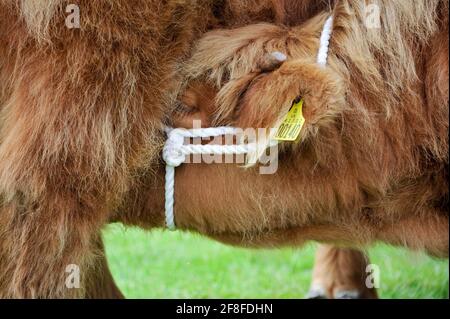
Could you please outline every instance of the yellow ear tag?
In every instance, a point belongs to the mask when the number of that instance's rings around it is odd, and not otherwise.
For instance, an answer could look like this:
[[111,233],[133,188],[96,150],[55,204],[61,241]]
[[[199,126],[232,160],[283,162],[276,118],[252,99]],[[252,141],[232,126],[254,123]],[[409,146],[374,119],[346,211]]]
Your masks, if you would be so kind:
[[305,121],[302,110],[304,101],[302,97],[300,100],[295,100],[289,111],[281,124],[278,129],[275,139],[281,141],[295,141],[298,137],[303,126]]

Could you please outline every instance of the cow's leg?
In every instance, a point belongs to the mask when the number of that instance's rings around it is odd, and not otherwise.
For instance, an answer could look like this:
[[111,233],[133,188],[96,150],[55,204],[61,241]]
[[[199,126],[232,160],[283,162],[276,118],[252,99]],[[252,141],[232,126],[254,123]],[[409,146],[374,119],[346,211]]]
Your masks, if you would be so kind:
[[[69,50],[60,56],[54,53],[40,52],[38,47],[35,54],[24,55],[23,60],[29,64],[15,81],[2,112],[0,155],[0,242],[6,256],[6,266],[0,269],[0,281],[8,283],[0,295],[7,297],[65,298],[85,296],[86,274],[95,264],[96,252],[96,236],[128,186],[131,167],[140,163],[147,152],[144,148],[144,137],[139,135],[146,130],[130,120],[121,123],[120,116],[127,117],[124,110],[111,107],[117,101],[111,102],[112,83],[99,84],[90,77],[91,73],[102,74],[100,70],[92,71],[87,64],[83,70],[79,65],[67,66],[66,55],[73,52]],[[67,276],[78,268],[80,273],[80,283],[66,284]],[[67,70],[67,74],[87,75],[73,84],[60,70]],[[81,62],[90,61],[89,57],[80,57]],[[81,50],[74,43],[73,50]],[[81,93],[82,88],[93,88]],[[151,132],[147,138],[152,139]]]
[[377,294],[375,289],[366,287],[366,279],[367,277],[366,268],[368,264],[368,258],[362,251],[346,248],[340,248],[328,245],[320,245],[317,250],[315,263],[311,287],[309,294],[309,298],[332,298],[336,299],[355,298],[361,298],[368,299],[377,298]]
[[102,222],[102,217],[97,211],[85,209],[82,204],[77,204],[75,199],[55,193],[51,196],[47,197],[41,202],[29,203],[27,198],[23,207],[18,198],[4,203],[0,211],[2,221],[0,238],[3,258],[0,279],[2,290],[0,296],[6,298],[51,298],[84,297],[86,291],[88,274],[96,265],[95,261],[98,255],[98,251],[95,242],[95,234],[99,229]]
[[125,298],[115,283],[111,273],[109,269],[102,239],[99,236],[95,243],[98,250],[96,259],[93,267],[89,270],[87,282],[86,292],[85,296],[88,298],[97,299],[121,299]]

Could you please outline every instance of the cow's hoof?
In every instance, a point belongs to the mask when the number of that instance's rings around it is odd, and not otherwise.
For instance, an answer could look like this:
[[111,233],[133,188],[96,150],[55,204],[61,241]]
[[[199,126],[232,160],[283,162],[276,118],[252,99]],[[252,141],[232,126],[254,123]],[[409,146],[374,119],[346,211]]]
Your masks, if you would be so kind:
[[334,292],[334,299],[362,299],[362,296],[360,292],[356,290],[341,290],[343,291],[338,291]]
[[325,289],[321,288],[323,287],[316,286],[311,288],[308,293],[307,296],[308,299],[328,299]]

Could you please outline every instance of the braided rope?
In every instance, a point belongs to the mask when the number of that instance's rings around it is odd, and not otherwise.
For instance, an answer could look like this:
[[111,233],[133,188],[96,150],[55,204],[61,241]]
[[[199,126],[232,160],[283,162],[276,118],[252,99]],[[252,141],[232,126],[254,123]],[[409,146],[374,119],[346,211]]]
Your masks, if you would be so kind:
[[175,170],[175,166],[166,165],[165,184],[165,213],[166,225],[168,229],[174,231],[176,228],[174,220],[174,212],[173,208],[174,204],[174,192]]
[[328,57],[329,45],[331,37],[333,25],[333,16],[330,16],[326,21],[323,28],[320,39],[320,45],[317,57],[317,63],[321,66],[326,66]]

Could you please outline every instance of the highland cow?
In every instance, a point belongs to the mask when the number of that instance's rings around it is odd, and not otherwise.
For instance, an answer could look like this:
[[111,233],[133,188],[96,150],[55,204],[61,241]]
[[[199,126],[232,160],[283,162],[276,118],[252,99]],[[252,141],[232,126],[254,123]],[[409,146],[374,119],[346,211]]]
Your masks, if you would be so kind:
[[[130,1],[44,0],[0,0],[0,109],[1,113],[0,172],[0,297],[94,297],[121,296],[112,281],[103,255],[100,228],[111,219],[121,204],[126,203],[147,179],[151,180],[163,139],[161,128],[165,112],[163,103],[172,89],[177,86],[174,67],[188,54],[195,39],[208,29],[215,27],[237,26],[260,21],[274,22],[285,13],[277,9],[279,1],[265,0],[242,1],[238,0],[215,1],[211,0]],[[82,272],[80,289],[69,289],[65,286],[66,266],[77,264]],[[69,11],[78,6],[80,27],[67,22]],[[320,10],[305,0],[301,11],[306,15],[310,7],[315,11]],[[135,216],[144,224],[153,217]]]
[[[181,103],[174,103],[173,126],[183,126],[195,119],[203,119],[203,126],[229,125],[244,128],[268,128],[277,126],[295,99],[304,98],[304,116],[306,120],[298,143],[282,143],[278,171],[272,175],[259,175],[257,169],[243,169],[233,165],[186,164],[176,169],[175,218],[178,228],[193,230],[227,243],[249,246],[263,246],[300,245],[308,240],[360,247],[379,241],[425,251],[434,256],[447,257],[448,251],[448,1],[408,2],[378,1],[381,11],[380,27],[370,28],[364,24],[365,6],[364,1],[338,1],[331,11],[318,14],[298,26],[290,27],[273,24],[255,24],[229,30],[216,30],[208,33],[197,43],[192,58],[184,64],[185,85],[181,94]],[[313,287],[319,287],[323,296],[336,297],[351,289],[362,297],[373,297],[376,293],[364,285],[366,260],[358,251],[325,247],[319,252]],[[331,14],[335,17],[327,67],[320,67],[316,62],[320,34],[326,20]],[[264,59],[273,51],[284,53],[288,60],[267,64]]]
[[[0,297],[122,297],[108,270],[100,236],[101,227],[110,220],[149,228],[164,226],[162,177],[158,154],[163,142],[162,123],[181,118],[165,109],[170,103],[170,92],[182,87],[179,82],[197,80],[219,97],[211,124],[225,123],[245,127],[270,127],[285,110],[287,101],[301,94],[305,99],[305,115],[308,121],[300,145],[283,147],[279,173],[261,178],[253,169],[244,170],[230,165],[217,166],[189,165],[177,171],[176,221],[180,229],[191,229],[226,242],[255,246],[297,244],[310,240],[365,244],[378,240],[425,249],[437,255],[446,255],[448,246],[448,186],[445,178],[448,173],[448,81],[447,2],[435,0],[415,3],[381,1],[383,24],[380,30],[369,32],[361,26],[362,4],[358,1],[210,1],[206,0],[134,1],[74,1],[80,6],[81,29],[70,29],[65,26],[65,8],[70,1],[0,0],[0,108],[1,112],[0,173]],[[337,3],[329,70],[317,70],[310,60],[315,54],[318,33],[329,8]],[[274,49],[289,49],[287,62],[272,72],[263,73],[253,69],[262,55]],[[214,31],[201,40],[187,66],[183,66],[194,42],[207,29],[237,27],[264,21],[278,25],[252,25],[244,29]],[[82,272],[80,289],[67,289],[65,267],[77,264]],[[175,73],[181,67],[188,74]],[[240,58],[245,64],[235,64]]]
[[[0,176],[0,297],[78,297],[92,295],[87,287],[88,279],[100,285],[100,268],[105,261],[97,257],[101,252],[100,230],[139,178],[150,170],[158,156],[162,141],[163,102],[167,91],[171,89],[175,63],[188,53],[193,40],[201,34],[214,19],[211,1],[130,1],[0,0],[0,107],[1,111]],[[75,263],[82,272],[80,289],[69,289],[65,286],[66,266]],[[80,7],[80,28],[66,27],[66,7],[73,2]]]

